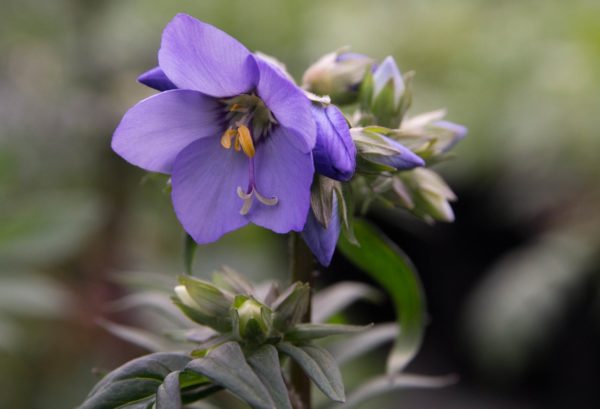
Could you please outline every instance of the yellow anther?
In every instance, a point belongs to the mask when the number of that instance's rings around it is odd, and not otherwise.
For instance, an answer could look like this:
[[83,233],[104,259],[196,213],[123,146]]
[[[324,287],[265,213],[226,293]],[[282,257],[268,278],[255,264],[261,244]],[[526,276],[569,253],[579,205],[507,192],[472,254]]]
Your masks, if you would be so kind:
[[238,128],[238,138],[242,149],[245,154],[251,159],[255,154],[255,149],[250,131],[248,127],[244,125],[240,125]]
[[239,152],[241,149],[239,134],[238,136],[237,134],[234,140],[234,149]]
[[231,147],[231,139],[235,136],[237,132],[231,128],[228,128],[223,134],[221,138],[221,145],[226,149],[230,149]]

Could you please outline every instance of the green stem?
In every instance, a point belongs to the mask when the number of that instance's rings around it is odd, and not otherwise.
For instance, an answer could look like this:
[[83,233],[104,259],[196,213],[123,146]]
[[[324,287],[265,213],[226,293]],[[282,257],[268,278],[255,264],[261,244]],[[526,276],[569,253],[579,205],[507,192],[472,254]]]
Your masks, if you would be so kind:
[[[298,233],[290,233],[290,259],[291,279],[292,283],[299,281],[309,284],[312,290],[314,265],[312,253]],[[290,377],[291,385],[299,401],[294,403],[295,409],[311,409],[311,385],[310,380],[305,374],[301,367],[292,361],[290,369]],[[302,322],[311,322],[311,297],[309,294],[309,306]]]

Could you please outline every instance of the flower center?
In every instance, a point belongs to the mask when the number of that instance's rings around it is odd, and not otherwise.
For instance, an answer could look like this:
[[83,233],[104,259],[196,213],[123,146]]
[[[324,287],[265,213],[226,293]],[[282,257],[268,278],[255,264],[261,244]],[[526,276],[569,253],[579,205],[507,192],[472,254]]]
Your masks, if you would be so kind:
[[237,194],[244,201],[239,214],[246,215],[250,210],[255,197],[261,203],[268,206],[274,206],[279,202],[277,197],[270,198],[260,194],[256,185],[254,157],[256,153],[256,148],[269,133],[273,125],[277,123],[271,112],[257,95],[250,94],[244,94],[223,101],[226,108],[226,119],[229,125],[220,140],[221,146],[226,149],[233,149],[237,152],[241,151],[248,157],[249,169],[249,182],[246,191],[238,185]]

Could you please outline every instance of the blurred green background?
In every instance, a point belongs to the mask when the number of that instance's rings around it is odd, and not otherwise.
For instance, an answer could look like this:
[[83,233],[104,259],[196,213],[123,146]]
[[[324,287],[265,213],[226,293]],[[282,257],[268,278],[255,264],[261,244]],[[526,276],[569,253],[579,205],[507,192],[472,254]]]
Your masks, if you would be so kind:
[[[463,382],[443,391],[402,392],[373,403],[373,407],[464,408],[600,408],[597,381],[600,377],[600,276],[598,267],[600,215],[600,115],[600,3],[596,0],[551,1],[389,0],[198,0],[194,1],[138,0],[3,0],[0,20],[0,408],[70,408],[80,403],[97,378],[90,368],[109,369],[143,352],[116,339],[97,326],[94,319],[106,315],[105,304],[125,293],[117,283],[139,271],[160,272],[168,280],[182,270],[182,235],[161,182],[128,165],[109,150],[111,134],[126,109],[153,92],[134,82],[138,74],[154,66],[163,26],[178,12],[186,12],[226,30],[249,47],[280,58],[297,78],[319,56],[345,45],[376,58],[394,55],[403,71],[416,70],[414,114],[447,106],[450,120],[467,125],[471,133],[456,150],[458,158],[439,168],[459,194],[456,224],[429,227],[410,219],[379,213],[370,214],[407,251],[421,271],[429,303],[431,323],[422,352],[410,371],[432,374],[459,373]],[[285,277],[287,248],[283,238],[251,226],[199,251],[196,270],[205,274],[224,262],[257,279]],[[365,279],[338,255],[323,280]],[[113,316],[118,321],[132,323],[141,318],[129,315]],[[382,313],[365,306],[356,314]]]

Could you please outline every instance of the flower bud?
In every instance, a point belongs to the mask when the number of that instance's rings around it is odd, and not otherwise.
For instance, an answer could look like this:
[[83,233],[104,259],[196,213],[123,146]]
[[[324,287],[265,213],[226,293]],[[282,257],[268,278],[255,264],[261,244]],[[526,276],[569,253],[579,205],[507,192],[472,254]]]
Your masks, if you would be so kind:
[[445,110],[437,110],[405,119],[398,130],[394,131],[394,137],[399,141],[427,160],[434,159],[447,152],[457,143],[465,137],[468,131],[466,127],[458,124],[443,120],[446,113]]
[[404,172],[398,175],[402,182],[407,188],[410,193],[412,200],[412,207],[411,212],[429,222],[438,221],[450,222],[454,221],[454,214],[449,202],[456,200],[456,196],[443,179],[435,172],[429,169],[423,168],[418,168],[408,172]]
[[359,170],[365,170],[364,166],[369,166],[372,164],[378,164],[383,166],[382,170],[405,170],[417,167],[424,166],[425,162],[417,155],[401,144],[382,134],[391,130],[381,127],[368,127],[364,128],[351,128],[352,137],[357,148],[358,154],[362,162],[359,161]]
[[245,340],[258,343],[262,342],[270,335],[272,326],[272,314],[269,308],[264,305],[253,298],[244,296],[237,296],[234,302],[234,306],[238,319],[238,328],[239,336]]
[[411,100],[411,94],[407,89],[407,84],[396,64],[395,60],[389,55],[381,64],[376,67],[372,73],[367,75],[360,91],[361,103],[361,107],[364,112],[373,116],[370,121],[362,122],[365,124],[375,124],[385,126],[391,128],[395,128],[399,126],[403,116],[410,104]]
[[343,50],[339,50],[335,52],[327,54],[320,59],[308,68],[303,77],[303,87],[309,91],[321,95],[329,95],[334,103],[339,104],[350,104],[356,101],[358,94],[359,86],[368,68],[374,62],[371,58],[361,54],[351,53]]
[[191,319],[196,322],[210,327],[219,331],[227,331],[231,329],[231,320],[229,314],[231,303],[231,299],[215,286],[207,282],[188,276],[179,276],[180,285],[175,287],[176,296],[174,299],[175,304]]

